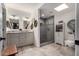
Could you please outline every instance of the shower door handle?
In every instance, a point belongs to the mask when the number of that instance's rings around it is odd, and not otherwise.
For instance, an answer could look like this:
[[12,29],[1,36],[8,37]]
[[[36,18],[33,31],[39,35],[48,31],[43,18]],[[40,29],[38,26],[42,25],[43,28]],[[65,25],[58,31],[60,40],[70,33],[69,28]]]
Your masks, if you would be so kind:
[[79,40],[75,40],[75,45],[79,45]]

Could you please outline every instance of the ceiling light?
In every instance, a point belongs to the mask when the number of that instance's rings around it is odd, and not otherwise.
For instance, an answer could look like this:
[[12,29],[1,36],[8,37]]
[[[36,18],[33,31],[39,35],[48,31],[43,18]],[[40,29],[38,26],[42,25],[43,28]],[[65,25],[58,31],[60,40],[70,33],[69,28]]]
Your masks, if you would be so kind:
[[55,8],[54,9],[59,12],[65,9],[69,8],[66,4],[62,4],[60,5]]

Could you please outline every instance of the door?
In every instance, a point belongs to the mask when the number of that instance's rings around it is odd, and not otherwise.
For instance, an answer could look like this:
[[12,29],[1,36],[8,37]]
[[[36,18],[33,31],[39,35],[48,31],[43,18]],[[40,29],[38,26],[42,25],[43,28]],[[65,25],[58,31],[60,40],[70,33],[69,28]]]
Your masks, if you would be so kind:
[[54,17],[52,17],[54,16],[50,17],[45,20],[42,21],[44,22],[40,24],[40,43],[47,43],[54,42]]
[[53,41],[53,25],[52,24],[48,24],[47,27],[47,41]]
[[5,14],[6,15],[4,11],[6,10],[4,9],[4,7],[5,9],[4,4],[0,4],[0,56],[1,54],[1,50],[2,52],[4,40],[2,39],[6,39],[4,37],[4,32],[5,34],[4,29],[5,31],[4,27],[5,29],[4,24],[4,20],[6,20]]
[[45,43],[47,40],[47,34],[46,36],[47,32],[47,29],[45,24],[41,24],[40,27],[40,43]]
[[47,32],[47,42],[51,41],[54,42],[54,24],[53,20],[54,22],[54,17],[51,17],[46,20]]
[[75,55],[78,56],[79,56],[79,4],[78,2],[76,6],[77,6],[76,12],[77,10],[76,14],[77,13],[75,24],[76,24],[75,27],[76,28],[75,31],[75,39],[76,37],[75,44]]

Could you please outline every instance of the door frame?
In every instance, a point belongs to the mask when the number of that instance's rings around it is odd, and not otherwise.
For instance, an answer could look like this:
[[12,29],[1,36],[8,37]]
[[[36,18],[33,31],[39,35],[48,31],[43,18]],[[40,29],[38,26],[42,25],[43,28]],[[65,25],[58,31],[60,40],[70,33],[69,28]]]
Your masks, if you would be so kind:
[[[2,52],[4,49],[4,43],[5,39],[6,35],[5,37],[6,33],[5,35],[6,31],[6,26],[5,28],[6,24],[6,11],[4,3],[1,3],[1,7],[2,11],[1,10],[2,18],[1,16],[2,22],[2,37],[0,37],[0,41],[2,41],[1,46],[2,46],[1,51]],[[1,56],[1,53],[0,54]]]
[[78,24],[79,20],[78,22],[79,18],[79,12],[78,11],[79,7],[79,3],[76,3],[75,6],[75,11],[76,9],[75,16],[76,14],[75,19],[75,56],[79,56],[79,51],[78,53],[79,46],[78,48],[79,44],[76,43],[79,43],[79,41],[78,37],[79,35],[78,34],[79,30],[78,32],[79,28]]
[[3,39],[4,37],[3,46],[3,50],[6,46],[5,47],[6,43],[5,45],[6,41],[5,38],[6,40],[6,8],[4,3],[2,3],[2,7],[3,17]]

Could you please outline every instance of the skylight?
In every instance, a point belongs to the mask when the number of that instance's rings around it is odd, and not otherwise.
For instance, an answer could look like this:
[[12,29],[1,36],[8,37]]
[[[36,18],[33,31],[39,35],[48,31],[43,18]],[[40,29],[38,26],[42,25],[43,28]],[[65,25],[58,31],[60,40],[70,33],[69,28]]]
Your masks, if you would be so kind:
[[66,4],[62,4],[53,9],[59,12],[65,9],[69,8]]

